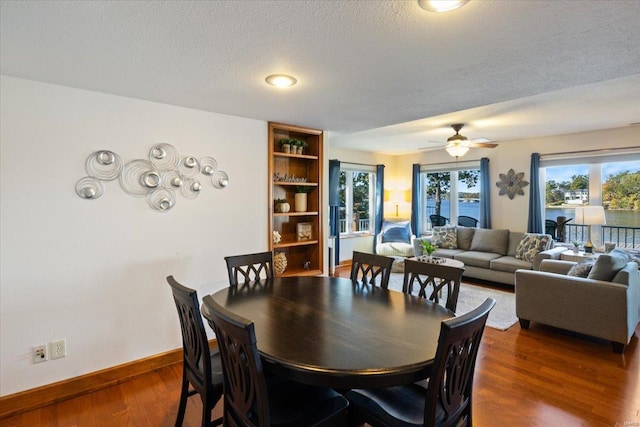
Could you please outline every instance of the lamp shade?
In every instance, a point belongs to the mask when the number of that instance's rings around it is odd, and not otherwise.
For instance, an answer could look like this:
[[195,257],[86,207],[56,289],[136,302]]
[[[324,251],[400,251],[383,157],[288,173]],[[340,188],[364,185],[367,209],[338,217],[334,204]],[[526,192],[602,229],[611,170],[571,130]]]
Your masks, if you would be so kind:
[[575,223],[583,225],[601,225],[606,224],[606,220],[604,208],[603,206],[586,206],[582,207],[575,207]]

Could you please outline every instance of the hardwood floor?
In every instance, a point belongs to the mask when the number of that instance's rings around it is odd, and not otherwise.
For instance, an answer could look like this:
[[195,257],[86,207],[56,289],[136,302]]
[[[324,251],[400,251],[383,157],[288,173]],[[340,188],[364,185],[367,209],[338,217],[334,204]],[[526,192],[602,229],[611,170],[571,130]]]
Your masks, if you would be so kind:
[[[529,330],[521,330],[517,324],[505,332],[486,327],[477,364],[474,386],[473,420],[476,427],[511,426],[640,426],[640,351],[638,343],[640,327],[623,355],[614,354],[609,343],[533,323]],[[176,364],[87,395],[0,420],[0,426],[53,426],[57,427],[142,426],[174,426],[181,379],[181,365]],[[184,426],[199,426],[202,404],[195,396],[189,400]],[[337,270],[337,275],[349,277],[349,269],[342,267]],[[219,417],[220,403],[215,411]]]

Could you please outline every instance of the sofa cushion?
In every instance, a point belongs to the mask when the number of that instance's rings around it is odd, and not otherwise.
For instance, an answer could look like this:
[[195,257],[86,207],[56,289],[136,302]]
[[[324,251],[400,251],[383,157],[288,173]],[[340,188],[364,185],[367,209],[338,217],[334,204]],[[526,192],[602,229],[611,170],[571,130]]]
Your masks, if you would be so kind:
[[453,259],[457,255],[465,252],[464,250],[458,249],[437,249],[434,253],[433,255],[441,257],[449,258]]
[[400,242],[409,243],[411,238],[411,227],[409,221],[404,221],[400,222],[384,222],[382,228],[382,243],[396,242]]
[[567,276],[582,277],[587,278],[594,265],[594,259],[589,258],[585,258],[575,265],[567,272]]
[[495,254],[506,255],[509,236],[509,230],[478,229],[476,229],[474,233],[470,249],[472,251],[493,253]]
[[448,249],[453,249],[457,248],[457,235],[455,227],[434,227],[433,232],[431,243],[435,245],[439,248]]
[[454,256],[454,259],[461,261],[466,265],[489,269],[491,261],[498,258],[502,256],[501,254],[486,252],[466,251],[461,253]]
[[593,267],[587,277],[590,279],[605,281],[611,281],[621,269],[625,267],[629,259],[627,254],[623,251],[618,249],[615,249],[608,254],[600,255],[596,260]]
[[473,238],[474,232],[477,229],[472,227],[468,227],[456,226],[457,238],[457,249],[470,250],[471,244]]
[[521,259],[518,259],[512,256],[503,256],[498,258],[491,261],[490,266],[491,270],[515,273],[516,270],[521,269],[526,269],[531,270],[533,265],[532,263]]
[[518,246],[516,250],[515,257],[532,263],[538,253],[544,250],[549,246],[550,236],[545,234],[526,233]]

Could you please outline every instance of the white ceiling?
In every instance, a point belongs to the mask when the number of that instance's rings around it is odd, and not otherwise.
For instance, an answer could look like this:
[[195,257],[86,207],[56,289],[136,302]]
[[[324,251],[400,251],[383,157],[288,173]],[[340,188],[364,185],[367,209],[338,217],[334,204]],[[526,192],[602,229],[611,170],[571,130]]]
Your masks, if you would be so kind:
[[[508,1],[472,0],[461,9],[443,14],[427,13],[414,1],[194,1],[2,1],[0,5],[0,68],[1,74],[238,116],[316,127],[333,132],[336,146],[395,154],[438,145],[454,132],[447,126],[459,122],[467,124],[461,133],[471,138],[484,137],[499,141],[619,127],[640,121],[640,1]],[[266,86],[264,78],[271,73],[294,74],[299,84],[285,91]]]

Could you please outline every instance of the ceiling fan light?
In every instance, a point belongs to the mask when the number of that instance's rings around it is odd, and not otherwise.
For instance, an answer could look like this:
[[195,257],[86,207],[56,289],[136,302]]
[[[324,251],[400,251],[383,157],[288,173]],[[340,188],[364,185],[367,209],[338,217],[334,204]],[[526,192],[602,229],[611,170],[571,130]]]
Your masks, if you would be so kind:
[[455,157],[461,157],[467,153],[469,149],[469,147],[465,145],[457,143],[452,143],[454,144],[448,144],[445,149],[450,156]]

